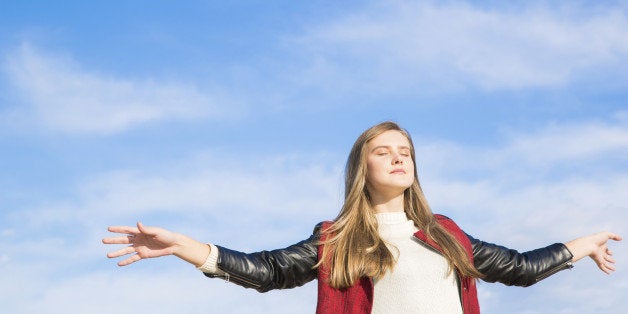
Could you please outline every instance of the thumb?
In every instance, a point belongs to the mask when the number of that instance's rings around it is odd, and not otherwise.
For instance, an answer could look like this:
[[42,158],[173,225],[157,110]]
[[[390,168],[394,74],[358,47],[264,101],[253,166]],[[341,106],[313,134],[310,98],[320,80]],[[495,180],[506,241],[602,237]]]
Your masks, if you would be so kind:
[[622,237],[619,235],[612,232],[605,231],[607,232],[602,232],[600,233],[602,237],[603,237],[605,242],[609,240],[620,241],[622,240]]
[[138,229],[140,232],[141,233],[146,234],[150,234],[150,227],[145,226],[145,225],[138,221],[137,224]]

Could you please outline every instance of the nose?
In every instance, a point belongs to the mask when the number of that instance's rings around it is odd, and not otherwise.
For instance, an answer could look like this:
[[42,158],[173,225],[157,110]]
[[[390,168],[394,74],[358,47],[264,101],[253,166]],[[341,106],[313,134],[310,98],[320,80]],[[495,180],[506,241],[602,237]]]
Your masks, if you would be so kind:
[[400,155],[401,154],[394,154],[392,161],[393,166],[394,165],[398,165],[397,164],[401,165],[403,164],[403,160]]

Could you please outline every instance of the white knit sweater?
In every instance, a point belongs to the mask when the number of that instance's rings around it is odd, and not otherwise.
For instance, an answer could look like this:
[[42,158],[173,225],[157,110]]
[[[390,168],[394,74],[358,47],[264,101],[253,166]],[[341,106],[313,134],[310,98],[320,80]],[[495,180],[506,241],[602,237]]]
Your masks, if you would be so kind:
[[456,280],[453,274],[448,274],[448,263],[442,255],[425,246],[412,235],[418,230],[402,211],[395,213],[382,213],[376,214],[379,226],[379,234],[387,243],[388,247],[396,258],[397,262],[393,270],[385,275],[382,279],[375,282],[374,301],[372,313],[462,313],[462,309]]

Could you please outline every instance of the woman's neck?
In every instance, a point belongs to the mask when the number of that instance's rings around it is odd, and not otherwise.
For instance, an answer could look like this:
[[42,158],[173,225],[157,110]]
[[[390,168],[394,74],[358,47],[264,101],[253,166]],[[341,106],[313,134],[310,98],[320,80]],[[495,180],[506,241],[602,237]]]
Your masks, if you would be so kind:
[[382,195],[371,195],[371,199],[372,205],[376,213],[402,212],[404,211],[404,194],[403,193],[393,196],[385,197]]

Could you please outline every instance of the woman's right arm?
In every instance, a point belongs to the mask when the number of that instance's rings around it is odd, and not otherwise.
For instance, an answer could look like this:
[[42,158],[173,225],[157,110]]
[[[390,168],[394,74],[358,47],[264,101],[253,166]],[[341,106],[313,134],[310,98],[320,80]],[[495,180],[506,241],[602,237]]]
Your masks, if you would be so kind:
[[169,255],[174,255],[198,267],[205,264],[210,253],[218,254],[217,266],[220,271],[215,273],[204,273],[209,277],[219,277],[247,288],[254,288],[260,292],[264,292],[274,289],[285,289],[300,286],[316,278],[317,273],[313,266],[317,263],[317,251],[318,235],[321,224],[317,225],[312,235],[307,239],[286,248],[247,254],[222,247],[216,247],[218,252],[210,252],[210,246],[181,234],[172,232],[162,228],[145,226],[138,222],[137,227],[123,226],[116,226],[107,228],[111,232],[124,234],[125,235],[105,238],[101,241],[106,244],[129,244],[124,248],[108,253],[109,259],[131,254],[127,258],[119,262],[118,266],[126,266],[142,259],[159,257]]

